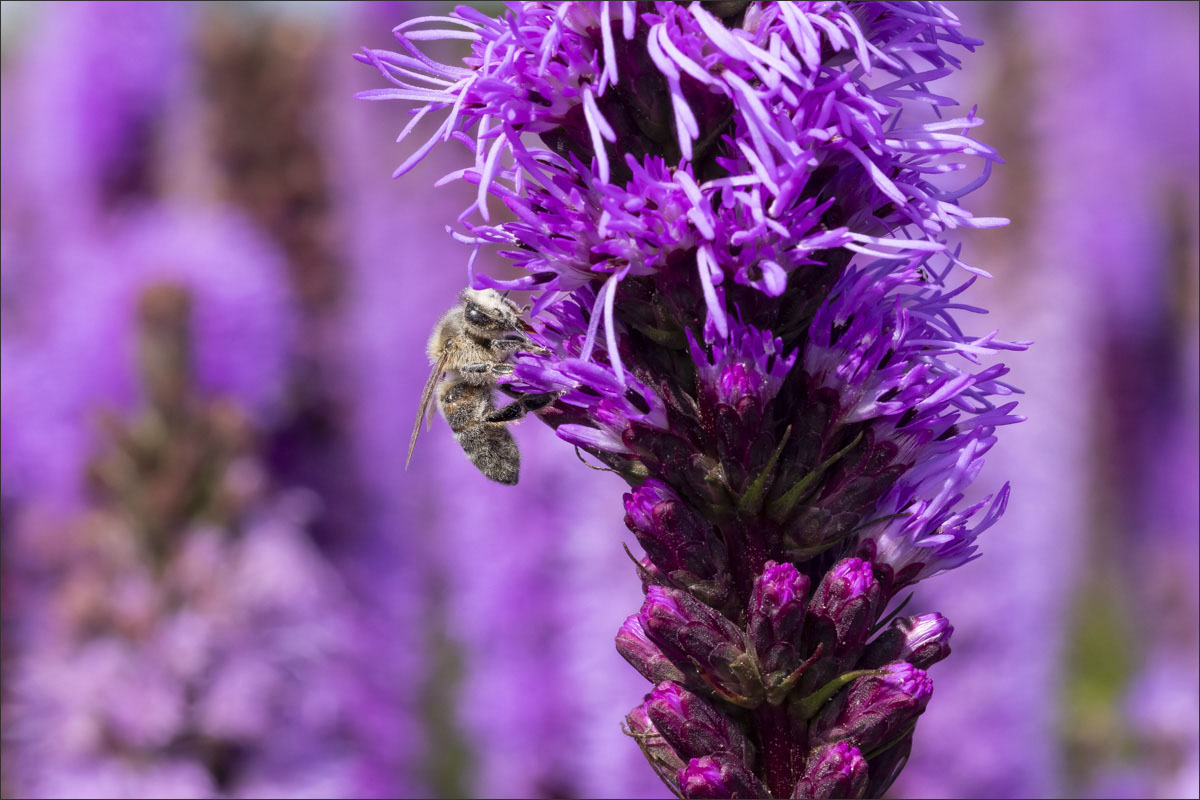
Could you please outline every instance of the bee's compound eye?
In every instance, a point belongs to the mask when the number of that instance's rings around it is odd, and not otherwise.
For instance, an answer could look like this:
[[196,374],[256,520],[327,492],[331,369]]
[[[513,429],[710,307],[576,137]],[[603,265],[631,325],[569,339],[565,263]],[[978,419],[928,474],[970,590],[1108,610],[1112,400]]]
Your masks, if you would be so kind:
[[482,312],[477,305],[470,303],[466,305],[465,318],[469,323],[477,325],[483,325],[487,323],[489,319],[487,315]]

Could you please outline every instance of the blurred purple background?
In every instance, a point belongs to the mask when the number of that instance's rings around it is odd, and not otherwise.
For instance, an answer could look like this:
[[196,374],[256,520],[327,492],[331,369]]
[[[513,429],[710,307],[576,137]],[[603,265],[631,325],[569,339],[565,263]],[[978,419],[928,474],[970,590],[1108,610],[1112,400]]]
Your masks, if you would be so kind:
[[[360,45],[387,46],[398,21],[449,7],[438,3],[3,4],[0,229],[2,331],[2,793],[6,796],[211,796],[666,797],[619,721],[646,689],[613,649],[613,634],[640,597],[619,502],[623,483],[580,464],[571,448],[533,421],[515,429],[525,460],[520,488],[492,485],[469,464],[439,419],[404,470],[408,435],[427,370],[424,339],[465,282],[468,251],[444,232],[471,198],[432,182],[460,164],[446,147],[397,183],[388,177],[407,151],[392,144],[405,119],[399,106],[354,101],[380,78],[349,57]],[[1010,228],[970,234],[966,252],[996,277],[971,290],[1007,337],[1037,341],[1012,367],[1028,423],[1006,430],[989,461],[990,483],[1013,481],[1009,515],[984,537],[982,559],[922,586],[913,608],[942,610],[955,624],[954,656],[931,673],[938,688],[894,797],[1198,796],[1198,435],[1198,7],[1195,3],[955,4],[970,33],[987,41],[945,93],[981,105],[981,137],[1007,158],[970,210],[1012,218]]]

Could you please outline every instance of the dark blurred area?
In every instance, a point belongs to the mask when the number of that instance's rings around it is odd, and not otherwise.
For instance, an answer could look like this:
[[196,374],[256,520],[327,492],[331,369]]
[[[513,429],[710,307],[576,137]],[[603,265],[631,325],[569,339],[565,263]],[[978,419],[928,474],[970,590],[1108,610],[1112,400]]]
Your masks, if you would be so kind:
[[[613,649],[613,634],[641,598],[621,517],[622,481],[581,465],[568,445],[534,422],[516,428],[525,462],[518,489],[488,483],[465,458],[439,419],[419,440],[411,469],[403,465],[414,413],[429,370],[424,341],[466,282],[469,251],[446,233],[471,198],[462,185],[432,186],[462,160],[444,147],[398,182],[389,175],[409,151],[393,143],[407,119],[399,105],[357,102],[354,93],[380,85],[380,75],[350,58],[362,46],[387,47],[400,20],[451,8],[443,3],[3,3],[0,246],[2,763],[3,796],[188,797],[667,797],[619,721],[647,688]],[[982,559],[922,585],[912,608],[943,611],[954,624],[953,656],[931,673],[937,689],[894,797],[1200,796],[1200,527],[1197,520],[1200,279],[1197,3],[952,3],[982,47],[943,88],[989,121],[977,134],[1008,161],[967,205],[975,213],[1010,217],[1010,227],[966,236],[966,260],[992,273],[966,295],[1006,337],[1037,343],[1010,363],[1028,421],[1005,431],[980,482],[982,492],[1013,481],[1008,516],[984,537]]]

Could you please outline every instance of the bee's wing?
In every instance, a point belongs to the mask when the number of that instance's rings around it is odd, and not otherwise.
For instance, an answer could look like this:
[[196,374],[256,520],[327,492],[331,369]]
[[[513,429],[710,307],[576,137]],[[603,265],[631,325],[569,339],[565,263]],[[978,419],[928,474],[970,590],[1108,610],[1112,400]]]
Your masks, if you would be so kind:
[[422,424],[428,413],[434,391],[446,368],[450,353],[450,348],[446,347],[443,351],[434,365],[422,393],[417,415],[411,436],[406,461],[406,470],[411,459]]

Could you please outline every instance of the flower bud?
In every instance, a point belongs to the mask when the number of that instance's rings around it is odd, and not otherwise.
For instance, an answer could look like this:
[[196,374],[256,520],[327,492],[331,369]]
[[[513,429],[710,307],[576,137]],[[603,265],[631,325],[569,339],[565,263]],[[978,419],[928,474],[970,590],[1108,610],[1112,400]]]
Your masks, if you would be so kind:
[[871,752],[889,743],[911,725],[924,710],[932,693],[932,683],[925,671],[904,662],[894,662],[883,667],[884,674],[864,676],[855,681],[840,699],[828,705],[813,724],[813,739],[814,743],[846,741],[866,752]]
[[650,479],[624,496],[626,511],[625,522],[645,550],[650,561],[671,581],[711,605],[720,606],[728,596],[729,580],[725,545],[710,525],[677,496],[667,484],[658,480]]
[[650,681],[657,684],[663,681],[674,681],[682,683],[685,679],[683,672],[675,666],[647,636],[638,615],[634,614],[627,618],[616,637],[616,647],[621,656]]
[[875,579],[870,563],[857,558],[846,558],[837,563],[824,577],[814,592],[809,605],[805,624],[806,636],[806,655],[815,655],[820,646],[819,659],[805,674],[801,686],[804,693],[813,691],[854,665],[870,633],[882,595],[881,588]]
[[860,750],[847,742],[842,741],[817,747],[811,752],[805,765],[803,777],[798,781],[792,793],[792,798],[810,798],[814,800],[822,800],[826,798],[859,798],[864,796],[868,781],[868,766]]
[[934,612],[895,620],[874,640],[868,645],[865,653],[859,664],[860,668],[872,669],[893,661],[906,661],[921,669],[927,669],[933,664],[947,657],[950,653],[949,640],[954,628],[942,614]]
[[646,697],[644,704],[646,714],[660,735],[682,759],[694,758],[720,751],[727,751],[748,762],[753,756],[752,746],[735,722],[724,715],[706,699],[687,690],[674,682],[659,683]]
[[679,771],[678,780],[682,796],[686,798],[764,798],[770,796],[767,787],[732,753],[719,752],[711,755],[693,759]]
[[762,683],[753,657],[746,652],[745,637],[740,629],[718,612],[682,591],[662,586],[649,586],[639,617],[642,625],[649,638],[678,667],[694,666],[706,687],[693,687],[710,689],[723,699],[745,707],[755,707],[761,702],[763,694]]
[[771,561],[766,564],[762,575],[756,578],[748,610],[748,632],[760,665],[767,690],[783,687],[803,662],[800,651],[810,580],[790,563],[778,563]]
[[676,771],[684,766],[684,762],[658,731],[649,717],[644,703],[633,708],[626,717],[629,733],[634,737],[649,760],[656,765],[661,765]]

